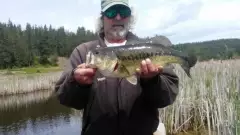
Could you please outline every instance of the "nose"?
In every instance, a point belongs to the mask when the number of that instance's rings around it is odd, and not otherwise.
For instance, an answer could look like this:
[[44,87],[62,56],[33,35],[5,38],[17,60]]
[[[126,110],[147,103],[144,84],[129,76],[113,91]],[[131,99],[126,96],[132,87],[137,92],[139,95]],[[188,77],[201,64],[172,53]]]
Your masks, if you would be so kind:
[[116,17],[114,18],[117,20],[121,20],[122,19],[119,13],[118,13]]

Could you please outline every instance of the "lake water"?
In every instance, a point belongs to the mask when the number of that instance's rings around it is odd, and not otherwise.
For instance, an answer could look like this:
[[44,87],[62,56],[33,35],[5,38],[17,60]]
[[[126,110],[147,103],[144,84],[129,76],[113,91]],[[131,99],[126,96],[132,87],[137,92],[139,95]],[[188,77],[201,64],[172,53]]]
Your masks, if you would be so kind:
[[[60,105],[56,97],[52,97],[52,91],[42,91],[40,92],[33,92],[35,93],[21,95],[4,97],[0,97],[0,135],[80,135],[81,127],[81,121],[80,112],[73,109],[68,108],[62,105]],[[183,133],[178,135],[184,135]]]
[[13,96],[5,98],[1,97],[0,98],[0,135],[80,135],[81,125],[81,121],[80,114],[72,109],[63,106],[59,104],[55,97],[49,98],[51,94],[48,90],[44,92],[31,94],[27,95]]

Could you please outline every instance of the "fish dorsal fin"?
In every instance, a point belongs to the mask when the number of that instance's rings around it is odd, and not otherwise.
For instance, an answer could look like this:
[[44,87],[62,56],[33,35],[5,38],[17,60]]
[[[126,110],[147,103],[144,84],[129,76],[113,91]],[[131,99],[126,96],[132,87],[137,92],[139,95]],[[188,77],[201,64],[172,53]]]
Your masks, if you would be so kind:
[[132,84],[135,85],[137,85],[137,77],[134,75],[130,76],[125,79]]

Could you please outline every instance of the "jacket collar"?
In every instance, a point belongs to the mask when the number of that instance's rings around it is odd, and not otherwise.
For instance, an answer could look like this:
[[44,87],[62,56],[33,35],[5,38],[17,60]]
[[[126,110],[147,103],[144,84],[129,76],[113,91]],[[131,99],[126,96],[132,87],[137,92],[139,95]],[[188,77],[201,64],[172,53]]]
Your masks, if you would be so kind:
[[[126,39],[127,39],[126,45],[127,44],[133,41],[138,40],[139,40],[139,38],[131,32],[128,32]],[[104,41],[104,33],[100,33],[98,36],[99,45],[102,47],[107,47],[107,46]]]

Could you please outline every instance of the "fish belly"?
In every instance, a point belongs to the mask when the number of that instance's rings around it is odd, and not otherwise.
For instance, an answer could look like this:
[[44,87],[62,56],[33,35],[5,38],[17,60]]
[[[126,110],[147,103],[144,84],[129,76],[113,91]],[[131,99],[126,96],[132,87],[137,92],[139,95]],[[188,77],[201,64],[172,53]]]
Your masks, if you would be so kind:
[[178,63],[180,64],[181,62],[181,58],[169,55],[165,55],[163,56],[156,56],[152,57],[152,59],[151,60],[153,64],[159,66],[163,66],[163,67],[169,64]]

